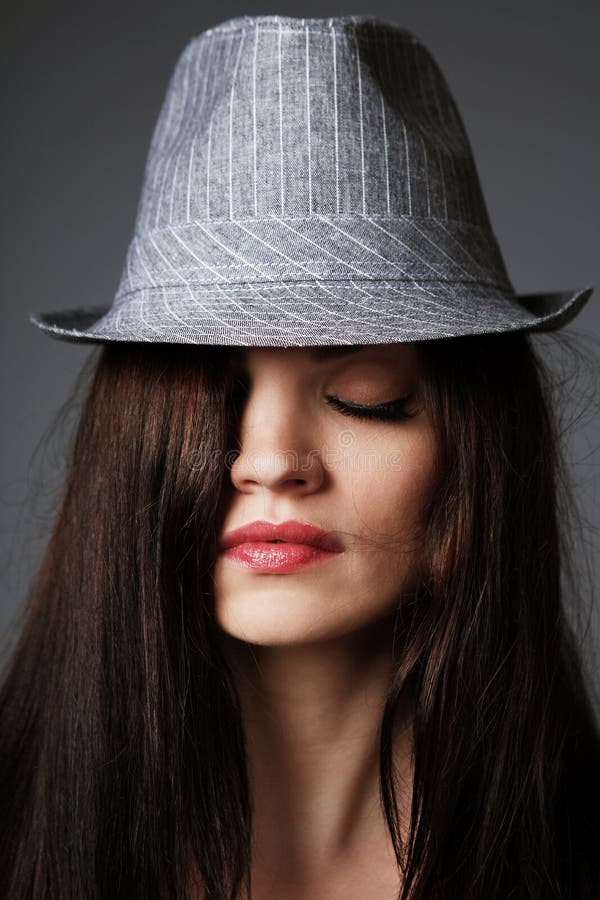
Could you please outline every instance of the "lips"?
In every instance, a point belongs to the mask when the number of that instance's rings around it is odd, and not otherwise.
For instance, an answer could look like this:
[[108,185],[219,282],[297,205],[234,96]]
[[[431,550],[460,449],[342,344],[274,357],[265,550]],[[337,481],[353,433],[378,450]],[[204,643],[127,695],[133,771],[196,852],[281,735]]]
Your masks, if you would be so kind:
[[337,539],[329,533],[309,523],[296,520],[289,520],[281,523],[273,523],[266,521],[256,521],[226,533],[220,543],[219,549],[223,551],[242,544],[248,543],[281,541],[287,543],[305,545],[321,550],[331,552],[341,552],[343,548]]

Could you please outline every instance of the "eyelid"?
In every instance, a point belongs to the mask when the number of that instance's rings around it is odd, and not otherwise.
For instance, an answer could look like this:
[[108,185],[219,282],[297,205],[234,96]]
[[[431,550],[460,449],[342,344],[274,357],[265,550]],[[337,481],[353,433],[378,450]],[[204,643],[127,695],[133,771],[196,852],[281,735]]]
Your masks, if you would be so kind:
[[[334,394],[325,395],[326,400],[330,406],[345,407],[349,410],[365,411],[367,414],[372,413],[374,418],[379,410],[382,414],[382,418],[388,412],[390,419],[397,411],[400,418],[409,418],[417,413],[405,413],[401,408],[415,398],[416,390],[411,390],[402,396],[378,403],[366,404],[344,399]],[[251,386],[251,379],[246,367],[235,366],[231,372],[234,394],[240,389],[245,393]]]
[[418,410],[407,412],[406,405],[414,396],[414,392],[410,392],[402,397],[376,404],[358,404],[343,400],[335,395],[326,395],[327,404],[344,415],[360,419],[368,419],[386,421],[409,419],[417,415]]
[[362,403],[356,402],[358,401],[347,400],[335,394],[326,395],[326,398],[334,400],[349,406],[361,409],[370,409],[375,410],[398,405],[402,403],[408,403],[415,395],[415,391],[410,391],[404,395],[388,400],[370,404]]

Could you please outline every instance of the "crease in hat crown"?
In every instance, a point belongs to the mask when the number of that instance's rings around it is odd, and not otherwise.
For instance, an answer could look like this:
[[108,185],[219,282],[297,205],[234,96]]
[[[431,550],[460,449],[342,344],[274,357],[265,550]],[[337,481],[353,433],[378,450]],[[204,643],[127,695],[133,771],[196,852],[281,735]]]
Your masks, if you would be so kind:
[[55,318],[56,333],[77,332],[76,322],[89,333],[110,338],[230,343],[289,343],[390,340],[562,324],[579,309],[589,294],[532,295],[529,309],[515,294],[491,226],[464,123],[447,84],[431,54],[409,30],[373,15],[314,18],[261,15],[233,17],[191,39],[176,62],[150,142],[133,235],[113,304],[108,310],[75,311],[74,320]]

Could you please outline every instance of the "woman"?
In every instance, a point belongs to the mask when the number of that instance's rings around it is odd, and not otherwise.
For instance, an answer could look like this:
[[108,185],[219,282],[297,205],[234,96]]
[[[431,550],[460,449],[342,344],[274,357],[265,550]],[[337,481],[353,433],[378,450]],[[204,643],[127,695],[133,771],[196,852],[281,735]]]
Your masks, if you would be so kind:
[[3,791],[2,888],[6,897],[417,898],[590,898],[599,896],[600,735],[576,642],[565,615],[562,576],[569,564],[561,502],[566,486],[547,370],[528,333],[560,329],[579,312],[592,290],[524,297],[514,294],[490,226],[464,127],[443,79],[427,50],[403,28],[372,18],[299,19],[261,15],[230,20],[191,41],[178,61],[152,141],[134,235],[113,306],[34,315],[31,321],[57,339],[99,343],[55,527],[31,589],[24,631],[5,675],[0,710]]

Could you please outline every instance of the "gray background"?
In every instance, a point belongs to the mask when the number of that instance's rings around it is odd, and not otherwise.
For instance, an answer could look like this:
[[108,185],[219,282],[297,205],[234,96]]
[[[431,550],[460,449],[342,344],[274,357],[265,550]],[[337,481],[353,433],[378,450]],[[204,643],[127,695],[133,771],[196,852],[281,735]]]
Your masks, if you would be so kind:
[[[119,3],[23,3],[4,15],[2,33],[2,244],[1,277],[3,385],[1,415],[4,422],[0,483],[0,632],[5,638],[50,530],[50,510],[62,476],[64,441],[75,420],[72,415],[50,445],[41,442],[93,349],[52,339],[27,322],[28,311],[112,302],[134,221],[148,145],[173,66],[188,40],[209,26],[237,15],[273,13],[307,17],[370,12],[412,29],[431,50],[446,77],[467,125],[491,218],[513,283],[520,293],[598,286],[586,308],[566,330],[585,354],[583,362],[545,337],[538,340],[566,380],[563,391],[567,451],[571,476],[584,519],[581,547],[575,553],[581,567],[587,559],[592,563],[580,632],[595,685],[600,685],[597,660],[600,631],[597,591],[600,562],[598,529],[599,419],[595,396],[600,356],[600,279],[597,158],[599,143],[598,7],[596,3],[536,2],[410,2],[353,7],[310,3],[253,6],[223,3],[216,9],[181,0],[158,3],[123,1]],[[592,630],[583,638],[593,600]]]

